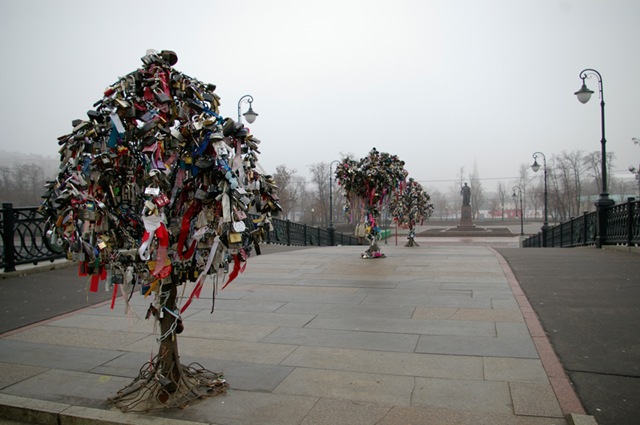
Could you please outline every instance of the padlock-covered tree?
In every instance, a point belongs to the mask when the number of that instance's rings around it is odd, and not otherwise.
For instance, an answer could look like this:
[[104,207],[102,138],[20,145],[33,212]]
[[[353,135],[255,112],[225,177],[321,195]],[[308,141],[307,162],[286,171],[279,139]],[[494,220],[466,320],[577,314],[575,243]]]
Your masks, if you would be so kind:
[[402,185],[408,174],[404,167],[404,163],[397,156],[384,152],[379,152],[374,146],[369,154],[358,161],[348,157],[343,159],[337,166],[335,173],[336,180],[343,190],[346,198],[348,209],[355,211],[357,217],[351,216],[352,220],[358,220],[366,228],[366,237],[369,242],[369,248],[362,254],[362,258],[368,259],[373,258],[381,258],[385,256],[381,251],[378,243],[381,233],[379,222],[381,209],[388,204],[390,196]]
[[[139,377],[109,400],[123,410],[143,411],[164,407],[184,407],[196,399],[223,393],[227,386],[222,374],[212,372],[197,364],[185,365],[180,364],[177,337],[184,328],[181,315],[199,294],[208,276],[223,289],[242,272],[252,251],[259,253],[259,243],[264,232],[271,230],[270,216],[280,209],[273,179],[257,171],[258,140],[242,124],[221,116],[219,111],[220,99],[215,92],[216,86],[202,82],[174,69],[178,57],[173,51],[150,51],[142,59],[143,65],[109,86],[84,119],[74,120],[72,132],[59,138],[61,165],[58,177],[48,185],[41,210],[50,220],[49,242],[66,248],[70,259],[78,261],[79,273],[88,277],[91,291],[97,291],[101,279],[113,286],[112,309],[120,293],[124,304],[138,290],[152,299],[146,316],[159,322],[158,352],[154,359],[142,367]],[[178,300],[177,287],[194,283],[188,298]]]
[[390,204],[390,214],[399,225],[407,226],[409,231],[406,247],[419,246],[415,240],[415,227],[418,223],[422,224],[424,220],[429,218],[433,211],[433,205],[429,194],[425,192],[421,184],[410,177],[406,182],[398,187],[391,199]]

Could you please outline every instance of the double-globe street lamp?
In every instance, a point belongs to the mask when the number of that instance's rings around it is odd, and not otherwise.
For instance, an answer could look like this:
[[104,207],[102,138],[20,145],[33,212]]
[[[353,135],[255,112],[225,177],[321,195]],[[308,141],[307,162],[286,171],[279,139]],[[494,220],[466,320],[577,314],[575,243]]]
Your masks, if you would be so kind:
[[[524,236],[523,223],[523,206],[522,191],[520,187],[521,186],[516,186],[512,188],[513,192],[512,197],[513,198],[515,203],[516,203],[516,212],[517,210],[517,206],[518,200],[519,198],[520,208],[520,236]],[[517,189],[517,193],[516,195],[516,191]]]
[[[237,107],[238,111],[238,117],[237,122],[240,123],[242,122],[242,116],[244,116],[248,123],[251,124],[255,121],[258,115],[252,108],[253,97],[247,94],[243,96],[239,99]],[[245,99],[249,103],[249,107],[248,111],[241,115],[241,104]]]
[[547,247],[547,241],[548,219],[548,200],[547,177],[547,171],[546,156],[541,152],[536,152],[533,154],[534,162],[531,166],[532,170],[536,173],[540,168],[540,166],[537,162],[537,157],[538,155],[542,156],[543,160],[544,182],[544,220],[542,228],[542,247]]
[[605,125],[605,104],[603,94],[603,84],[601,74],[594,69],[587,68],[581,71],[579,76],[582,80],[582,87],[575,94],[581,103],[586,104],[589,100],[594,91],[590,90],[586,85],[585,79],[595,75],[598,81],[601,111],[601,178],[602,180],[600,197],[595,203],[598,216],[598,225],[599,231],[596,237],[596,246],[601,249],[602,243],[606,238],[607,229],[606,224],[606,212],[607,208],[616,202],[609,198],[607,182],[607,174],[606,163],[607,159],[606,150]]

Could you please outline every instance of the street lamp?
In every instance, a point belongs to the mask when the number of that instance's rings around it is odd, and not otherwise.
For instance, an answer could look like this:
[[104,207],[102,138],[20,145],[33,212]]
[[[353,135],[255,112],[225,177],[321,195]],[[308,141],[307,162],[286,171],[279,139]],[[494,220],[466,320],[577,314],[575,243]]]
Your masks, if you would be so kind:
[[596,240],[596,247],[601,248],[603,240],[605,240],[607,231],[606,224],[606,208],[616,203],[609,197],[608,192],[606,163],[607,159],[606,150],[605,125],[605,104],[603,94],[603,84],[601,75],[598,71],[588,68],[581,71],[579,76],[582,80],[582,85],[581,89],[574,93],[580,102],[584,104],[588,102],[591,96],[594,92],[586,87],[585,79],[595,75],[598,81],[601,111],[601,170],[602,186],[599,199],[595,203],[596,209],[598,213],[598,223],[599,231]]
[[542,228],[542,246],[545,247],[547,246],[547,241],[548,219],[548,201],[547,178],[547,173],[546,156],[540,152],[536,152],[533,154],[534,162],[531,166],[532,170],[536,172],[540,169],[540,165],[537,162],[537,157],[538,155],[542,156],[543,160],[544,176],[544,220]]
[[[252,108],[253,97],[250,95],[244,95],[239,99],[237,109],[238,107],[238,118],[237,122],[240,123],[242,122],[241,116],[244,116],[249,124],[252,124],[256,119],[258,115]],[[246,99],[249,104],[249,108],[248,111],[241,115],[241,103]]]
[[[524,236],[523,225],[523,207],[522,192],[520,186],[516,186],[512,188],[513,192],[512,197],[516,203],[516,211],[517,209],[517,201],[519,197],[520,207],[520,236]],[[516,189],[518,193],[516,195]]]
[[[637,170],[635,166],[632,165],[628,168],[631,173],[635,174],[635,179],[637,180],[638,184],[638,190],[639,198],[637,199],[640,199],[640,165],[638,169]],[[640,146],[640,139],[636,138],[631,138],[635,145],[636,144]]]

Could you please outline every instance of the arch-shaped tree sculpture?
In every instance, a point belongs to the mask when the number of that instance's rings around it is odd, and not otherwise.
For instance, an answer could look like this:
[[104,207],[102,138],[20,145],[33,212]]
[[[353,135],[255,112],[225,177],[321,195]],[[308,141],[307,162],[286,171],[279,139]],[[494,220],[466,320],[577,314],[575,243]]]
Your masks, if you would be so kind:
[[[215,284],[224,280],[223,290],[244,268],[246,260],[254,248],[259,255],[259,242],[262,232],[270,229],[270,214],[279,209],[273,178],[258,172],[256,166],[259,141],[241,124],[220,115],[215,85],[202,82],[173,69],[178,57],[171,51],[149,51],[142,59],[143,66],[112,83],[84,120],[74,120],[72,132],[59,138],[61,165],[57,179],[49,183],[41,211],[51,219],[50,242],[66,247],[70,259],[78,261],[80,274],[90,277],[90,290],[97,292],[99,281],[106,279],[113,288],[112,309],[119,293],[126,303],[136,289],[153,298],[146,315],[159,323],[159,351],[152,361],[143,366],[138,377],[109,400],[123,410],[143,411],[163,407],[184,407],[196,399],[223,393],[227,385],[221,374],[209,371],[198,365],[183,366],[180,362],[177,339],[183,328],[181,315],[194,297],[198,297],[207,276],[212,276]],[[196,283],[189,297],[178,299],[177,288],[190,282]],[[246,218],[249,211],[259,216],[253,220]],[[227,274],[231,262],[234,268]]]
[[419,246],[415,241],[415,227],[417,223],[421,223],[430,217],[433,211],[433,205],[429,194],[425,192],[422,186],[412,178],[409,178],[406,183],[400,186],[396,191],[395,195],[390,202],[390,209],[392,217],[397,221],[399,225],[404,225],[408,226],[409,232],[406,247]]
[[336,180],[343,189],[349,205],[359,211],[359,220],[366,227],[366,237],[369,242],[369,248],[362,254],[362,258],[368,259],[373,258],[380,258],[386,256],[381,252],[378,242],[380,234],[379,219],[382,206],[388,201],[390,196],[404,181],[408,174],[404,167],[404,163],[397,156],[384,152],[379,152],[374,146],[368,155],[358,161],[348,158],[343,159],[337,166],[335,172]]

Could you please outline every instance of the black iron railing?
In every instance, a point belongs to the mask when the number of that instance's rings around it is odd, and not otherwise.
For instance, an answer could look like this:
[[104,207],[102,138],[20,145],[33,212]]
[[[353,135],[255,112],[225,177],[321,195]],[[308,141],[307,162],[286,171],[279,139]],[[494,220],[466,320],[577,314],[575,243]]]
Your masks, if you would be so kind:
[[[61,246],[51,244],[46,236],[49,224],[46,218],[38,213],[38,207],[25,207],[15,208],[9,203],[3,203],[0,216],[0,228],[2,232],[0,267],[6,272],[15,271],[15,267],[19,265],[49,261],[65,257],[66,254]],[[271,218],[273,229],[265,234],[265,243],[302,246],[360,245],[358,238],[352,235],[335,232],[334,228],[328,229],[314,227],[275,218]],[[247,219],[256,218],[256,215]]]
[[[640,201],[635,201],[631,197],[626,203],[618,204],[603,209],[604,219],[606,223],[606,236],[600,240],[603,245],[617,245],[640,246]],[[549,228],[546,233],[547,247],[571,247],[596,245],[598,240],[598,212],[591,212]],[[541,232],[535,235],[523,240],[523,247],[542,247],[543,236]]]
[[3,203],[0,217],[2,233],[2,245],[0,249],[2,256],[0,265],[7,271],[15,271],[15,266],[30,263],[36,264],[43,261],[52,261],[66,256],[61,246],[49,244],[46,235],[48,228],[47,218],[38,213],[38,207],[22,207],[14,208],[11,203]]

